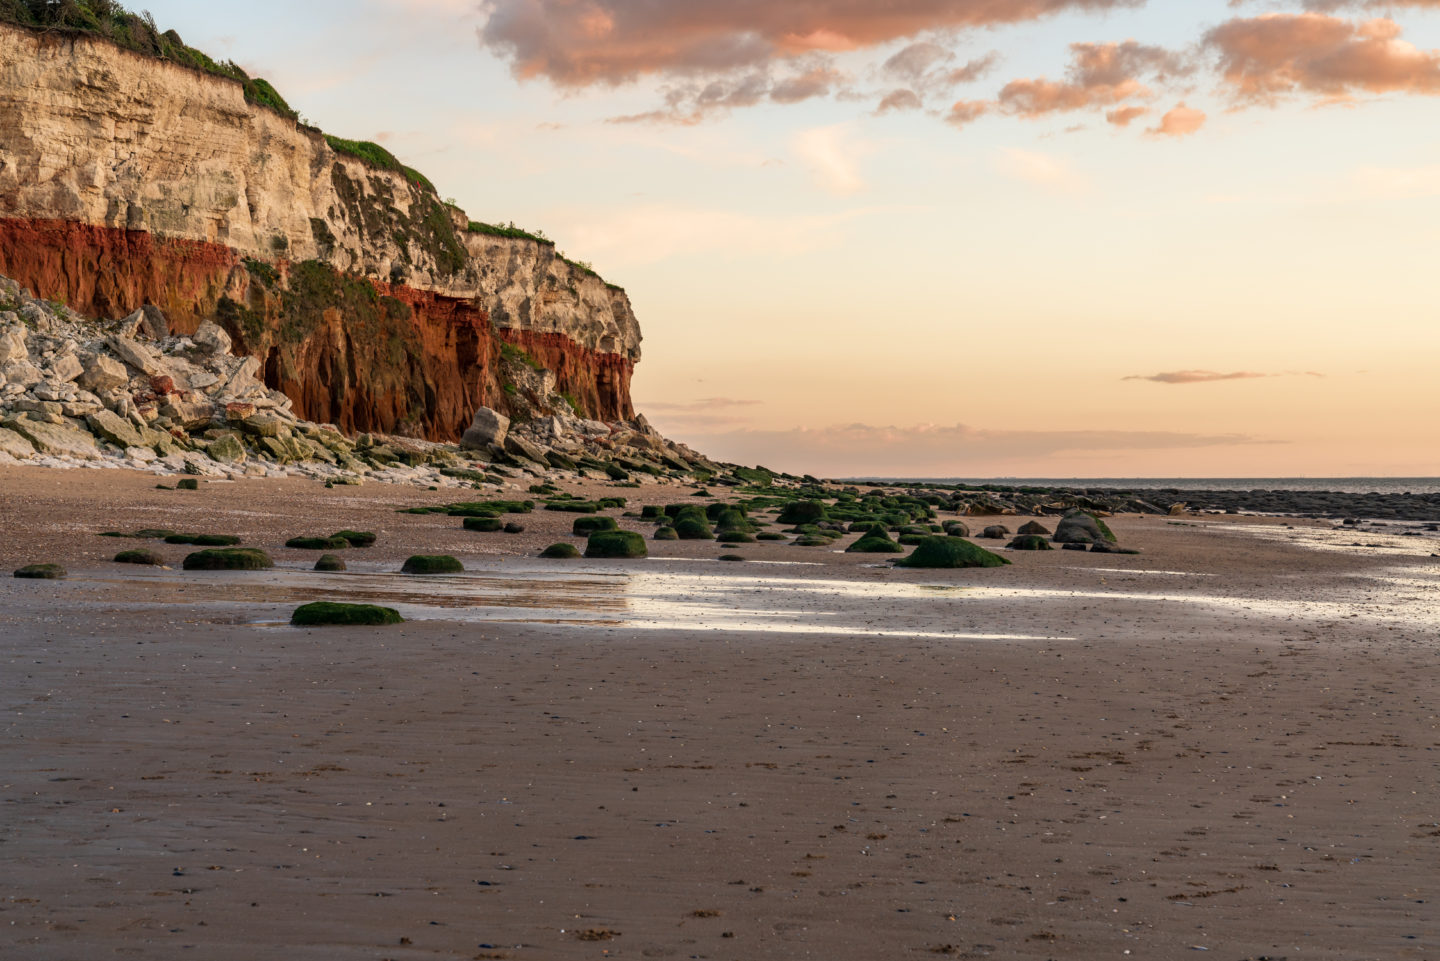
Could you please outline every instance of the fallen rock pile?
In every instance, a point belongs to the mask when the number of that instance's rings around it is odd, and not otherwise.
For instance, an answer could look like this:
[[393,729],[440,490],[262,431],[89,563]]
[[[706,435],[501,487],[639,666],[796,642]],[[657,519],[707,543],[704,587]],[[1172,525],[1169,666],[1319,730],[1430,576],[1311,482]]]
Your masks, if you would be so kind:
[[13,281],[0,276],[0,463],[124,468],[213,477],[303,475],[338,483],[359,483],[365,478],[430,486],[504,485],[506,478],[588,470],[616,479],[683,474],[710,463],[689,449],[660,437],[643,419],[613,425],[570,416],[549,371],[538,371],[525,393],[541,410],[549,402],[563,413],[532,417],[512,429],[507,417],[482,408],[475,421],[483,430],[460,447],[410,438],[363,434],[350,438],[333,426],[303,421],[293,412],[290,398],[262,383],[258,358],[233,355],[230,335],[208,320],[191,336],[173,336],[162,311],[149,305],[116,322],[83,318],[63,305],[34,298]]

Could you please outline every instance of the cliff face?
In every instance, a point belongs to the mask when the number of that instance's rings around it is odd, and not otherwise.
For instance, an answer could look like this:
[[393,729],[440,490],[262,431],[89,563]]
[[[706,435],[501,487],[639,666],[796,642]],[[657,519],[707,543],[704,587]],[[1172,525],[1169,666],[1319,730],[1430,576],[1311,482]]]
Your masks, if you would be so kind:
[[149,302],[164,309],[175,332],[190,333],[206,317],[222,322],[244,352],[260,358],[266,383],[292,397],[301,416],[355,430],[412,433],[439,439],[457,439],[478,405],[507,410],[499,354],[501,341],[516,345],[557,375],[557,384],[589,417],[610,420],[633,418],[628,382],[640,354],[640,331],[625,293],[559,256],[550,244],[471,231],[464,212],[440,202],[426,182],[334,151],[321,134],[245,101],[240,85],[81,36],[39,33],[0,24],[0,270],[44,297],[63,301],[80,312],[118,318]]

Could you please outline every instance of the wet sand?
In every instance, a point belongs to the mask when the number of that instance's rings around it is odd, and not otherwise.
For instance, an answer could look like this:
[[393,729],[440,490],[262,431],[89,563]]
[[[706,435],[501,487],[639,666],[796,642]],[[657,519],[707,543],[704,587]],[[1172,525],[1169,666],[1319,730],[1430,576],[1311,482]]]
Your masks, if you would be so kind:
[[[66,582],[0,581],[0,705],[7,711],[0,781],[0,956],[22,958],[567,959],[574,958],[857,959],[902,958],[1440,958],[1437,678],[1440,568],[1419,543],[1332,532],[1329,524],[1253,519],[1113,518],[1111,526],[1143,555],[1013,554],[1009,569],[953,572],[892,571],[871,558],[779,545],[744,545],[749,564],[720,564],[715,543],[652,543],[652,560],[545,565],[528,555],[567,533],[572,514],[524,514],[524,535],[464,534],[455,518],[394,514],[396,508],[458,499],[455,493],[264,480],[165,493],[148,476],[0,469],[0,565],[58,559],[72,570]],[[275,554],[279,573],[215,575],[130,571],[106,561],[129,542],[94,537],[99,530],[151,526],[235,533]],[[410,620],[390,628],[303,630],[281,625],[299,600],[345,594],[400,604]],[[320,577],[304,571],[316,554],[281,548],[286,537],[349,527],[383,532],[375,549],[346,552],[356,576]],[[458,583],[391,575],[405,555],[456,552],[471,571]],[[638,504],[687,498],[688,489],[616,490]]]

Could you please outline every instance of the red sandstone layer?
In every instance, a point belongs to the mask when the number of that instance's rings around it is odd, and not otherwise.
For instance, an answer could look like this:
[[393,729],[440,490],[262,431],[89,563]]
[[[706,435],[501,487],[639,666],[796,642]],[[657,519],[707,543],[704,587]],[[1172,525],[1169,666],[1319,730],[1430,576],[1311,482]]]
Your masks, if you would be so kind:
[[249,303],[262,324],[260,331],[231,330],[238,351],[260,357],[265,384],[290,396],[300,416],[347,430],[419,435],[436,440],[458,440],[479,405],[506,410],[506,397],[498,378],[497,337],[520,347],[556,375],[557,389],[575,399],[587,416],[607,420],[629,419],[635,415],[628,392],[634,364],[625,356],[588,350],[560,333],[491,327],[489,312],[476,302],[408,287],[373,283],[374,291],[405,303],[410,315],[383,329],[360,329],[336,307],[318,310],[301,337],[287,340],[279,325],[278,300],[250,291],[252,281],[237,252],[222,245],[155,237],[148,233],[55,220],[0,219],[0,271],[42,298],[62,301],[82,315],[119,318],[148,303],[163,308],[175,333],[192,333],[202,319],[214,317],[222,297]]

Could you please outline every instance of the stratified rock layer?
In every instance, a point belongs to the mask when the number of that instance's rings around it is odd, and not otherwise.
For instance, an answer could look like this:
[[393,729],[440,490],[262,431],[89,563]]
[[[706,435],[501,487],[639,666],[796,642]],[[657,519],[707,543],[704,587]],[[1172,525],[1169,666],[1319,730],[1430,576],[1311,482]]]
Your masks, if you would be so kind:
[[640,332],[625,292],[559,255],[552,244],[475,230],[462,210],[440,202],[427,182],[335,152],[320,133],[245,100],[239,84],[69,33],[41,33],[0,24],[0,273],[85,314],[119,318],[148,303],[162,308],[175,335],[193,334],[203,319],[216,318],[236,341],[236,350],[259,359],[262,381],[292,398],[298,415],[353,431],[380,431],[456,441],[481,405],[509,413],[514,393],[498,360],[503,340],[555,373],[555,387],[592,419],[614,421],[634,418],[628,385],[640,352]]

